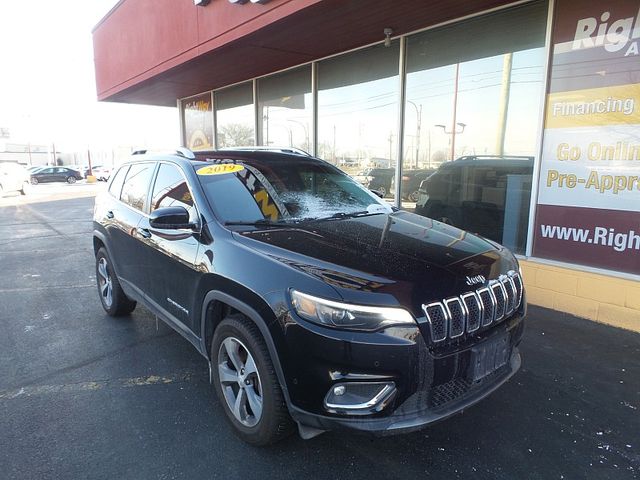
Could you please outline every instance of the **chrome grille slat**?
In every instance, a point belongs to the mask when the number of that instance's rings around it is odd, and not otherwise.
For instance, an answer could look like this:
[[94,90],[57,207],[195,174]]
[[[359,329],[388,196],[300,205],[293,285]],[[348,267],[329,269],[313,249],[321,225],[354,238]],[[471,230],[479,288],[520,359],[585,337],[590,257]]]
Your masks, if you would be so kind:
[[423,309],[426,315],[430,325],[431,337],[434,342],[438,342],[444,340],[447,336],[447,328],[448,320],[446,311],[443,304],[440,302],[435,302],[427,305],[423,305]]
[[500,281],[496,280],[490,285],[491,292],[493,292],[496,303],[495,321],[499,321],[503,319],[505,315],[506,299],[506,293],[504,287]]
[[511,277],[508,277],[504,280],[503,285],[507,294],[507,308],[506,315],[510,315],[515,310],[516,306],[516,298],[517,296],[515,286]]
[[444,300],[444,302],[449,318],[449,334],[450,338],[455,338],[460,336],[464,333],[466,324],[466,310],[460,298],[458,297],[454,297]]
[[514,282],[514,286],[516,287],[517,295],[517,304],[516,302],[517,307],[515,308],[519,307],[522,301],[523,291],[523,284],[522,279],[519,273],[515,272],[513,272],[512,278]]
[[520,307],[524,294],[524,286],[520,274],[512,270],[496,279],[488,281],[487,286],[436,302],[422,305],[430,330],[431,337],[433,342],[441,342],[448,338],[457,338],[466,333],[472,333],[496,323],[513,314]]
[[470,333],[476,331],[482,323],[483,311],[482,304],[476,293],[477,292],[469,292],[462,295],[461,299],[467,311],[467,332]]
[[496,302],[493,293],[487,286],[478,290],[478,295],[482,302],[484,313],[482,326],[485,327],[490,325],[494,321],[495,317],[495,306]]

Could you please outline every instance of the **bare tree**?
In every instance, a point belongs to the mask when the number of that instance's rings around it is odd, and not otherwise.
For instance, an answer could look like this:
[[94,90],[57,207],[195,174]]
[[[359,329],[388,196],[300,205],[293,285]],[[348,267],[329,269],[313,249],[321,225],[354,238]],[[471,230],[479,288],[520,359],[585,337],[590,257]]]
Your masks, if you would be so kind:
[[254,129],[249,126],[237,123],[233,123],[231,124],[223,125],[220,129],[219,142],[221,147],[248,146],[256,144],[254,137]]

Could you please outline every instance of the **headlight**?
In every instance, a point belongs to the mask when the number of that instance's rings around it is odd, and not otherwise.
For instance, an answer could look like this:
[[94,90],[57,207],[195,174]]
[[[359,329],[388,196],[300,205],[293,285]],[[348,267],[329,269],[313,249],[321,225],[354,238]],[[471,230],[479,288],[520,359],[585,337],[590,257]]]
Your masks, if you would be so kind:
[[329,327],[370,331],[393,325],[406,324],[416,324],[413,316],[406,310],[402,308],[365,306],[346,304],[323,299],[299,292],[295,290],[291,290],[292,303],[297,314],[309,321]]

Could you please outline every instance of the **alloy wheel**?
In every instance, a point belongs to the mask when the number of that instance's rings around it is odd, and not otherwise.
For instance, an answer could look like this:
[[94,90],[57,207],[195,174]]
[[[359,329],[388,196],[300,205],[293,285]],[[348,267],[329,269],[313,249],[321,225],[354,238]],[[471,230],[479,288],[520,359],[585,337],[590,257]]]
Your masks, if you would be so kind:
[[243,425],[247,427],[254,427],[261,419],[263,407],[262,387],[259,374],[253,356],[242,342],[234,337],[227,337],[220,345],[218,353],[218,368],[219,382],[227,404],[236,419]]
[[98,275],[99,289],[102,296],[102,300],[107,308],[111,307],[113,300],[113,284],[111,276],[109,272],[107,261],[104,257],[99,259],[98,266]]

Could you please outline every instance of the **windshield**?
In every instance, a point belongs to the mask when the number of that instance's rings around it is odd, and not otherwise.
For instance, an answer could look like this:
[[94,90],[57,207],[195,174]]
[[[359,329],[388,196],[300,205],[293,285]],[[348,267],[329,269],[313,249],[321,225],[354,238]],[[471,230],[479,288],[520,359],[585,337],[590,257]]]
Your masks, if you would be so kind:
[[391,213],[391,207],[338,169],[329,164],[313,158],[294,158],[271,157],[263,161],[254,159],[234,160],[211,160],[208,166],[201,164],[195,166],[198,177],[213,208],[222,222],[287,222],[304,221],[355,215]]

